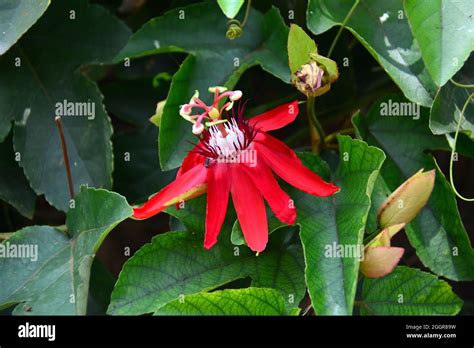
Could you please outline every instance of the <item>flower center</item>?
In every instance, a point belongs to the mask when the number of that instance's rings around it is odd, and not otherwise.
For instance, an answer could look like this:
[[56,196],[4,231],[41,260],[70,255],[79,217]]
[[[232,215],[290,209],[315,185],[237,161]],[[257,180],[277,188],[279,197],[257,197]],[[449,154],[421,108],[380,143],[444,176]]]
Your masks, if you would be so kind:
[[218,156],[226,158],[233,157],[237,156],[241,150],[245,149],[246,141],[244,133],[240,129],[235,119],[233,117],[230,122],[223,124],[227,135],[224,137],[221,131],[217,126],[213,126],[209,128],[209,138],[207,141],[208,146],[213,149]]

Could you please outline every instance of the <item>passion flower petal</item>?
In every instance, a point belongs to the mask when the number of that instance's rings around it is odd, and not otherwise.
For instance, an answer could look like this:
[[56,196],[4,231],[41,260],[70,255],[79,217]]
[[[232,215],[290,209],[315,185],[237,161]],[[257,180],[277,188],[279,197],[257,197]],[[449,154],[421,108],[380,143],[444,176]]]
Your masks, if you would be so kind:
[[205,192],[205,188],[203,185],[205,184],[207,175],[207,169],[203,166],[196,166],[182,175],[155,195],[141,207],[134,209],[133,217],[136,219],[145,219],[157,214],[176,202],[177,199],[183,200],[192,198]]
[[296,210],[292,203],[292,200],[286,192],[282,190],[277,181],[274,177],[273,174],[266,164],[262,163],[258,163],[254,168],[242,166],[253,182],[259,189],[266,201],[277,218],[284,223],[291,225],[295,223],[296,217]]
[[264,132],[279,129],[285,126],[294,121],[297,116],[299,111],[298,106],[298,101],[293,101],[293,102],[281,105],[275,108],[264,113],[249,119],[249,124]]
[[233,201],[244,237],[250,249],[256,252],[260,252],[264,250],[268,241],[268,231],[266,211],[262,195],[247,174],[241,171],[239,165],[235,165],[231,167],[232,169],[232,175],[231,192]]
[[206,223],[204,247],[209,250],[216,242],[226,215],[231,179],[230,171],[226,165],[218,163],[209,168],[207,176],[207,183],[208,189],[206,215]]
[[263,157],[267,163],[276,174],[291,185],[303,191],[316,196],[325,197],[329,196],[339,191],[339,188],[331,183],[326,182],[313,172],[304,166],[298,158],[290,157],[280,153],[275,152],[263,144],[258,144],[256,148],[258,152],[259,156]]

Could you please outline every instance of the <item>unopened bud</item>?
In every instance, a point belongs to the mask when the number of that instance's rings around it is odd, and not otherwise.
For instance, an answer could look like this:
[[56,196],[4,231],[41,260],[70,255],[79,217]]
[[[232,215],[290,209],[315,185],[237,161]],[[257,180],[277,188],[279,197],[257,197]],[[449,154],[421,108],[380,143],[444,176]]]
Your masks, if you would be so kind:
[[318,96],[323,94],[327,92],[330,88],[330,84],[322,86],[324,72],[317,64],[317,63],[313,61],[300,67],[300,69],[295,72],[294,83],[297,89],[301,92],[307,96],[312,97]]
[[408,179],[391,194],[380,207],[378,215],[379,223],[382,228],[402,223],[406,224],[413,220],[420,211],[426,204],[430,196],[434,186],[435,176],[435,170],[424,172],[421,170]]
[[379,278],[391,273],[399,262],[404,252],[404,248],[394,247],[391,246],[391,238],[403,228],[406,224],[399,224],[388,227],[383,230],[365,247],[363,260],[360,264],[360,269],[361,273],[370,278]]

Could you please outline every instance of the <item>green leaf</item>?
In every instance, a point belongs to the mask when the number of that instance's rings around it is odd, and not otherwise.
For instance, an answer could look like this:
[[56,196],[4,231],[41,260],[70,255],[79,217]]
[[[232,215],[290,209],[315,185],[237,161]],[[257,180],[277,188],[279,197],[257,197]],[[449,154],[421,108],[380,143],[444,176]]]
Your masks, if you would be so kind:
[[381,206],[391,193],[384,180],[380,174],[376,179],[371,197],[371,206],[368,217],[366,229],[367,233],[373,233],[377,231],[379,226],[378,225],[378,211]]
[[4,0],[0,5],[0,55],[4,54],[11,46],[15,44],[20,37],[43,15],[50,3],[50,0]]
[[399,96],[389,96],[376,101],[366,116],[356,115],[353,120],[360,137],[369,143],[382,149],[387,154],[387,159],[382,168],[382,176],[390,191],[394,190],[408,178],[422,168],[426,171],[437,168],[435,186],[427,205],[415,220],[406,227],[406,231],[411,244],[416,250],[418,256],[424,265],[438,275],[455,280],[474,280],[474,252],[458,212],[455,196],[449,184],[431,156],[424,154],[425,150],[450,150],[445,137],[436,136],[431,133],[428,126],[429,116],[429,109],[422,108],[416,112],[416,105],[411,104],[414,109],[405,116],[382,116],[386,112],[395,111],[395,107],[410,109],[406,99]]
[[[332,181],[342,189],[332,197],[325,198],[315,197],[301,192],[295,189],[288,191],[294,201],[297,212],[297,223],[301,228],[300,233],[305,255],[306,267],[306,281],[315,311],[319,315],[350,315],[352,311],[358,276],[359,261],[357,251],[361,251],[364,231],[370,204],[370,196],[374,183],[385,156],[381,150],[368,146],[364,142],[345,136],[338,137],[340,148],[340,158],[339,167]],[[300,157],[305,165],[313,170],[317,168],[320,161],[313,154],[307,154]],[[327,252],[338,246],[349,248],[356,252],[352,255],[343,255],[331,254]]]
[[282,294],[288,308],[297,307],[305,292],[302,249],[299,245],[287,245],[282,242],[279,233],[274,233],[266,250],[257,256],[246,247],[235,247],[229,241],[229,231],[222,231],[218,243],[210,250],[203,249],[202,233],[189,232],[170,232],[154,237],[151,243],[144,246],[131,258],[126,262],[113,291],[108,313],[118,315],[134,315],[154,312],[168,303],[185,296],[214,289],[234,280],[251,276],[253,287],[274,288]]
[[[49,5],[50,0],[5,0],[0,5],[0,56],[4,54],[37,20],[44,12]],[[0,142],[3,141],[9,132],[11,127],[11,116],[8,114],[4,114],[0,119]]]
[[8,136],[0,145],[0,170],[1,174],[0,179],[0,198],[13,206],[23,215],[31,219],[33,218],[34,210],[35,208],[36,196],[31,188],[18,163],[15,159],[15,154],[13,149],[12,136]]
[[27,315],[82,315],[86,314],[89,285],[90,270],[96,252],[107,234],[121,221],[131,216],[132,210],[123,196],[101,189],[91,189],[83,186],[80,193],[76,197],[75,208],[70,209],[67,215],[68,235],[55,228],[46,226],[35,226],[24,228],[2,243],[3,250],[12,248],[29,250],[32,257],[0,257],[0,281],[3,285],[0,289],[0,308],[20,303],[14,310],[14,314]]
[[156,145],[158,129],[150,124],[146,129],[140,130],[134,130],[118,134],[113,136],[115,169],[114,172],[114,190],[126,197],[130,203],[140,203],[146,200],[153,194],[157,192],[174,179],[176,173],[173,171],[162,172],[159,164],[158,151]]
[[217,0],[217,2],[221,9],[224,14],[225,14],[227,18],[232,19],[237,15],[241,8],[244,3],[244,0]]
[[161,122],[159,142],[160,162],[163,169],[168,170],[179,166],[190,147],[189,141],[195,141],[190,124],[179,115],[179,106],[189,101],[195,90],[199,90],[205,102],[210,102],[212,95],[207,92],[209,86],[224,85],[232,90],[242,74],[250,67],[259,64],[262,68],[286,82],[290,82],[286,45],[288,30],[277,9],[273,8],[264,15],[255,10],[251,11],[242,36],[235,40],[228,40],[225,35],[227,28],[227,19],[220,14],[220,10],[216,3],[207,2],[188,6],[182,9],[175,9],[158,18],[152,19],[133,35],[128,44],[117,57],[117,61],[130,57],[138,57],[152,54],[170,52],[188,52],[189,54],[173,78]]
[[312,53],[317,53],[317,47],[315,43],[305,32],[302,28],[297,25],[291,24],[288,39],[288,46],[289,64],[291,73],[293,73],[300,69],[302,65],[307,64],[311,60],[310,55]]
[[[351,31],[381,65],[400,88],[408,99],[419,103],[425,106],[430,106],[436,91],[436,87],[422,60],[421,53],[411,31],[404,12],[402,0],[361,0],[346,25],[347,29]],[[316,34],[320,34],[337,25],[341,25],[356,0],[310,0],[308,4],[307,20],[309,29]]]
[[404,3],[406,11],[413,34],[417,41],[422,54],[423,60],[435,83],[439,86],[443,86],[462,66],[474,49],[473,11],[474,5],[474,0],[405,0]]
[[[45,194],[46,199],[54,206],[65,211],[69,200],[67,182],[59,136],[54,120],[59,111],[58,104],[65,100],[71,103],[88,103],[89,111],[94,110],[94,117],[66,116],[62,118],[75,189],[78,190],[82,183],[97,187],[110,187],[113,164],[110,138],[112,131],[111,123],[102,105],[102,97],[95,83],[82,76],[78,69],[81,65],[96,62],[110,60],[125,43],[129,35],[129,29],[103,8],[97,5],[88,5],[85,0],[72,0],[70,1],[54,1],[45,14],[6,55],[0,57],[0,114],[5,115],[8,120],[15,119],[14,144],[15,148],[22,156],[21,165],[32,187],[37,194]],[[76,18],[71,20],[71,10]],[[82,114],[88,114],[83,108]],[[20,66],[14,66],[19,62]]]
[[232,289],[207,293],[200,293],[187,296],[169,303],[155,312],[155,315],[202,315],[225,316],[231,315],[236,316],[246,316],[250,315],[261,316],[278,316],[289,315],[285,305],[285,300],[279,292],[273,289],[257,288],[248,288],[246,289]]
[[384,278],[376,279],[365,278],[363,288],[361,307],[361,315],[455,315],[462,309],[462,301],[457,295],[453,293],[450,285],[446,282],[429,273],[423,272],[417,269],[400,266]]
[[[457,87],[450,83],[448,83],[439,90],[433,103],[430,116],[430,129],[435,134],[444,134],[455,133],[461,112],[470,94],[470,90]],[[460,126],[460,131],[465,132],[470,138],[474,140],[474,104],[470,103],[465,110],[463,120]]]

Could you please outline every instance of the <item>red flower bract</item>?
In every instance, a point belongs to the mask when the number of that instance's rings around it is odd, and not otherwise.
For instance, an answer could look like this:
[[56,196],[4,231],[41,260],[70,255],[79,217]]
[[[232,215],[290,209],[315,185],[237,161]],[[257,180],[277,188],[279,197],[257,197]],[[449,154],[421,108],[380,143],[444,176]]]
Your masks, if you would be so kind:
[[298,102],[294,101],[247,120],[243,119],[240,114],[219,125],[214,125],[202,133],[200,142],[185,158],[177,174],[176,180],[160,191],[141,207],[134,209],[134,219],[146,219],[162,211],[167,207],[181,201],[186,200],[207,192],[206,224],[204,246],[208,249],[215,245],[226,214],[230,192],[247,245],[254,251],[259,252],[265,249],[268,239],[268,226],[264,198],[276,217],[286,224],[294,224],[296,217],[296,210],[288,194],[281,189],[273,173],[300,190],[316,196],[327,197],[338,191],[338,187],[325,181],[303,165],[296,155],[287,145],[265,132],[284,127],[295,119],[298,113]]

